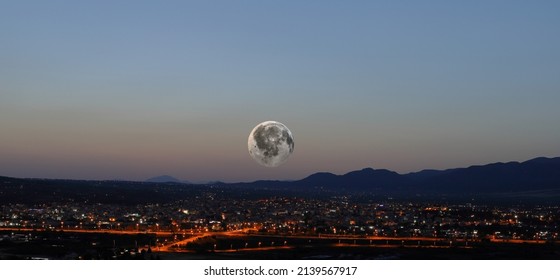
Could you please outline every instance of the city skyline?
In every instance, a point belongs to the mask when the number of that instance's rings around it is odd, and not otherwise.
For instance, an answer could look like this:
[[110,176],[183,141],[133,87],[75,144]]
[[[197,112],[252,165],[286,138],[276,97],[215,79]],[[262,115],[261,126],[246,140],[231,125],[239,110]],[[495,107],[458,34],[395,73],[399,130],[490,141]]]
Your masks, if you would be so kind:
[[[559,2],[530,3],[521,1],[452,3],[354,3],[350,5],[328,1],[300,3],[218,2],[209,3],[181,2],[152,3],[135,1],[83,3],[30,1],[5,3],[0,14],[0,36],[3,40],[0,60],[0,176],[47,178],[142,180],[164,174],[191,181],[216,180],[234,182],[267,179],[294,180],[319,171],[341,174],[367,167],[389,169],[402,174],[427,169],[444,169],[495,162],[522,161],[541,156],[558,157],[560,132],[557,128],[560,82],[556,75],[560,61],[560,39],[557,35]],[[258,166],[248,154],[246,140],[253,126],[268,119],[283,122],[294,133],[295,152],[284,165],[274,169]]]

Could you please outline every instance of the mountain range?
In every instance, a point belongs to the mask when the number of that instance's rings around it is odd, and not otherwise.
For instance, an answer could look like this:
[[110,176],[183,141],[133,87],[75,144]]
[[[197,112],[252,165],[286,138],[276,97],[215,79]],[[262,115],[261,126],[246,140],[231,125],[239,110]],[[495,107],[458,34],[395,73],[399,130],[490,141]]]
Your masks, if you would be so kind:
[[366,168],[340,175],[324,172],[313,174],[303,179],[295,181],[269,181],[265,180],[248,183],[229,184],[236,185],[258,187],[294,187],[307,188],[316,187],[337,190],[384,193],[428,193],[451,194],[474,194],[536,191],[541,190],[560,189],[560,157],[552,158],[541,157],[523,162],[494,163],[490,164],[443,170],[426,170],[405,174],[400,174],[390,170]]
[[160,175],[162,176],[158,176],[147,179],[146,182],[155,183],[184,183],[188,184],[190,182],[186,181],[182,181],[174,177],[167,175]]
[[[198,184],[202,186],[209,185],[257,189],[296,190],[314,190],[319,189],[344,192],[354,192],[378,194],[401,194],[408,195],[439,194],[461,195],[480,194],[538,195],[545,197],[555,196],[560,199],[560,157],[552,158],[541,157],[523,162],[516,162],[496,163],[443,170],[426,170],[405,174],[400,174],[390,170],[366,168],[341,175],[323,172],[313,174],[300,180],[292,181],[285,181],[263,180],[246,183],[226,183],[218,182]],[[73,180],[20,179],[5,177],[0,177],[0,187],[19,186],[27,181],[26,185],[43,186],[57,186],[82,185],[109,186],[114,187],[118,181],[82,181],[83,183]],[[150,185],[165,186],[185,186],[194,184],[179,180],[167,175],[150,178],[145,182],[124,182],[120,184],[135,185],[148,189]]]

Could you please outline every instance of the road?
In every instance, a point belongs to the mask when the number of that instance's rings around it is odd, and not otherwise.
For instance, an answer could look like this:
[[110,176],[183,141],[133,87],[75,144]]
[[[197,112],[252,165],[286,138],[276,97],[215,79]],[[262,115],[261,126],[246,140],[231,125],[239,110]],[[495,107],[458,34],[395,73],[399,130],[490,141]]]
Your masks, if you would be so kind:
[[158,247],[158,250],[164,252],[179,251],[183,249],[178,249],[185,246],[189,243],[193,242],[201,238],[212,236],[246,236],[247,232],[255,230],[254,228],[250,228],[246,229],[238,230],[223,232],[209,232],[195,235],[189,238],[181,240]]
[[145,234],[151,234],[159,236],[169,236],[175,234],[183,234],[178,232],[162,231],[146,231],[124,230],[99,230],[77,229],[46,229],[38,228],[34,229],[26,228],[12,228],[0,227],[0,231],[5,231],[34,232],[32,231],[41,232],[47,232],[45,231],[54,232],[61,232],[84,233],[97,233],[120,234],[126,234],[130,235]]
[[[370,240],[369,245],[374,246],[425,246],[449,247],[454,244],[468,247],[470,243],[477,243],[481,240],[455,239],[450,239],[431,237],[402,237],[354,236],[318,235],[278,235],[260,234],[250,233],[258,230],[255,228],[247,228],[247,229],[223,232],[212,232],[196,233],[189,237],[175,242],[171,242],[158,247],[158,251],[169,252],[185,251],[180,248],[203,237],[216,236],[243,237],[260,237],[284,239],[307,239],[311,240],[328,239],[334,239],[340,242],[334,246],[367,246],[362,242]],[[35,231],[40,232],[48,231],[55,232],[88,233],[100,233],[133,235],[142,234],[149,234],[164,237],[183,234],[183,232],[159,231],[114,230],[63,229],[42,229],[18,228],[2,227],[0,231],[29,232]],[[545,240],[498,239],[497,239],[489,239],[489,241],[495,243],[518,244],[545,244]],[[278,246],[274,247],[247,248],[242,250],[266,250],[282,248],[291,248],[288,246]],[[218,252],[226,252],[231,250],[215,250]],[[361,244],[356,245],[356,241],[361,241]],[[559,245],[560,241],[553,241]],[[386,242],[382,245],[378,242]],[[346,243],[349,241],[353,243]]]

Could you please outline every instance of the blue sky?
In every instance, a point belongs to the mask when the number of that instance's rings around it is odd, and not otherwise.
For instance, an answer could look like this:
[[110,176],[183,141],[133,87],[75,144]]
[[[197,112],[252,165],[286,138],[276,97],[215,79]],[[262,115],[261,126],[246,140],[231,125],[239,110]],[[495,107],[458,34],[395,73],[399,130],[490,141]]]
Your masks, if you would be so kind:
[[[545,1],[329,1],[5,1],[0,10],[0,170],[1,176],[94,179],[143,179],[163,173],[194,181],[205,180],[242,181],[260,179],[297,179],[317,171],[344,172],[365,167],[388,168],[402,173],[429,168],[448,168],[499,161],[524,160],[539,156],[559,156],[560,82],[560,2]],[[295,152],[284,166],[272,169],[259,166],[249,157],[245,141],[253,126],[267,119],[285,123],[295,135]]]

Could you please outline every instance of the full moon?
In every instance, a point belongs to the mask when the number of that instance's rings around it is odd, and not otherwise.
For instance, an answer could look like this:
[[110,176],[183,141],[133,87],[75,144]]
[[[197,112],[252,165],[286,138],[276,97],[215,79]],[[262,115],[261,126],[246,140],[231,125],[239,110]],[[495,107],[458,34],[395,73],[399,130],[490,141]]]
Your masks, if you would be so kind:
[[267,167],[277,167],[285,162],[294,150],[294,143],[291,131],[282,123],[274,121],[266,121],[256,126],[251,132],[248,138],[248,148],[250,156],[258,163]]

